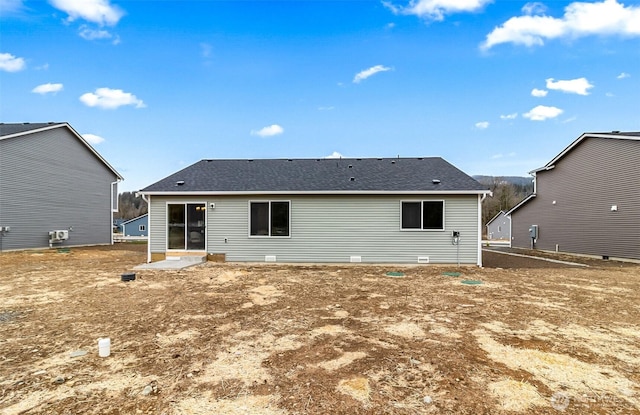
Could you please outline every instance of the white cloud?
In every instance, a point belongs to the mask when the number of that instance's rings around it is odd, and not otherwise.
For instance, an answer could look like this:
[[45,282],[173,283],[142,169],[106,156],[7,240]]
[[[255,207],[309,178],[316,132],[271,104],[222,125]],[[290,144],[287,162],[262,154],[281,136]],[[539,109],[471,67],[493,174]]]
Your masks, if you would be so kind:
[[531,2],[524,5],[521,10],[522,10],[523,14],[528,15],[535,15],[542,14],[546,12],[547,8],[544,4],[537,2]]
[[629,78],[631,75],[627,73],[623,72],[619,74],[616,78],[618,79],[622,79]]
[[377,65],[362,71],[356,74],[353,80],[353,83],[359,83],[363,80],[364,80],[377,73],[382,72],[389,71],[392,69],[391,68],[383,66],[384,65]]
[[[546,40],[561,38],[577,38],[592,35],[601,35],[640,36],[640,6],[626,6],[615,0],[602,0],[604,1],[591,3],[583,2],[575,2],[568,5],[563,16],[559,18],[543,15],[533,15],[527,14],[511,18],[488,34],[485,41],[481,45],[481,49],[487,50],[498,44],[510,43],[528,46],[542,46]],[[523,10],[526,13],[531,11],[540,12],[540,8]]]
[[609,98],[611,98],[615,96],[613,93],[609,92],[605,93],[605,96]]
[[581,95],[589,95],[588,89],[593,88],[593,86],[586,78],[582,77],[583,78],[579,78],[571,80],[562,80],[556,81],[552,78],[546,79],[546,88],[553,90],[558,90],[567,93],[573,93]]
[[384,2],[382,3],[395,14],[414,15],[432,21],[440,21],[444,20],[444,16],[450,14],[468,12],[475,12],[481,9],[487,4],[491,3],[493,0],[411,0],[407,6],[398,6],[390,2]]
[[513,114],[501,115],[500,114],[500,118],[504,120],[512,120],[518,117],[518,113],[511,113]]
[[340,153],[335,151],[330,155],[325,157],[325,158],[330,159],[337,159],[345,157]]
[[202,42],[203,43],[200,43],[201,56],[205,58],[207,58],[211,57],[212,51],[212,47],[210,44]]
[[131,105],[137,108],[142,108],[146,107],[143,101],[139,99],[134,95],[123,91],[119,89],[99,88],[93,93],[89,92],[82,95],[79,99],[86,105],[90,107],[98,107],[104,109],[115,109],[121,106]]
[[535,88],[531,91],[531,95],[535,97],[545,97],[548,93],[548,91]]
[[499,159],[507,157],[512,158],[510,157],[514,157],[518,154],[515,152],[511,152],[507,154],[498,153],[490,157],[493,159]]
[[22,11],[23,7],[22,0],[0,0],[0,11],[1,9],[3,15],[9,14],[10,13],[14,13]]
[[9,72],[16,72],[22,70],[27,66],[23,58],[16,57],[11,54],[7,53],[0,53],[0,69]]
[[110,0],[49,0],[52,6],[67,13],[69,17],[69,21],[73,21],[77,19],[82,19],[102,26],[106,25],[111,26],[117,24],[120,19],[124,14],[124,11],[117,6],[110,4]]
[[522,115],[527,118],[533,121],[543,121],[550,118],[554,118],[558,116],[563,113],[563,110],[559,108],[551,106],[545,106],[539,105],[532,109],[528,112]]
[[83,38],[87,40],[91,40],[110,39],[114,37],[111,33],[106,30],[102,29],[94,29],[89,27],[85,25],[82,25],[79,30],[79,35]]
[[101,137],[97,135],[91,134],[82,134],[82,137],[88,142],[93,145],[99,144],[105,141],[104,138]]
[[41,94],[43,95],[49,93],[56,93],[62,90],[63,88],[63,84],[61,83],[54,83],[56,84],[49,83],[45,83],[47,84],[42,84],[37,86],[33,88],[31,92]]
[[487,121],[476,122],[475,127],[478,129],[486,129],[489,127],[490,123]]
[[277,135],[281,134],[285,131],[284,130],[280,125],[274,124],[263,128],[259,130],[253,130],[251,131],[251,135],[256,135],[262,137],[268,137]]

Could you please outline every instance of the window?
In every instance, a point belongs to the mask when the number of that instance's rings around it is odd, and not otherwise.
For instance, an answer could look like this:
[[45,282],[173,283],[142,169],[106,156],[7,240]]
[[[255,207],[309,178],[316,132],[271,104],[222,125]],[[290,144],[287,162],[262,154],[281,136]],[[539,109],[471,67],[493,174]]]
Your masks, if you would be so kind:
[[205,249],[205,215],[206,209],[204,203],[181,203],[177,204],[167,204],[167,245],[168,249],[190,250],[198,250],[200,251]]
[[111,183],[111,206],[112,212],[117,212],[119,211],[118,200],[118,182],[115,182]]
[[261,201],[259,202],[250,202],[250,236],[261,236],[284,237],[290,236],[290,201]]
[[146,226],[144,225],[139,225],[139,231],[142,232],[146,231]]
[[409,201],[401,203],[401,229],[406,230],[444,230],[444,201]]

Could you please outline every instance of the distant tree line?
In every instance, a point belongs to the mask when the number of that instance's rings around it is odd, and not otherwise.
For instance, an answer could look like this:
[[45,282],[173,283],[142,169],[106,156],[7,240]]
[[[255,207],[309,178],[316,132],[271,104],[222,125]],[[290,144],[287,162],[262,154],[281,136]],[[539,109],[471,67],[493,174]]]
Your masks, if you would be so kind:
[[533,182],[530,180],[520,180],[524,178],[517,178],[519,180],[512,180],[516,178],[499,177],[489,177],[485,176],[477,180],[481,183],[488,186],[494,196],[485,198],[482,207],[482,223],[484,225],[501,211],[508,211],[533,192]]
[[136,196],[136,192],[124,192],[118,195],[118,212],[115,216],[120,219],[129,220],[148,213],[148,206],[141,196]]
[[[484,225],[497,214],[502,210],[508,211],[527,196],[533,192],[533,182],[524,178],[498,177],[485,176],[475,177],[480,183],[486,185],[493,194],[493,197],[488,197],[483,201],[482,212],[482,223]],[[146,202],[134,192],[122,192],[118,198],[118,212],[115,216],[120,219],[129,220],[148,213],[148,207]]]

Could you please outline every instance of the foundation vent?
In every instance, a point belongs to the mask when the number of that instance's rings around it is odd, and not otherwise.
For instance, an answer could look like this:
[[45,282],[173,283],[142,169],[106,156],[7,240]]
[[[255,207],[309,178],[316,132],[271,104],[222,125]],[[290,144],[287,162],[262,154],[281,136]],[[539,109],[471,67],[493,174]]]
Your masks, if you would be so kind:
[[360,256],[350,256],[350,262],[353,263],[361,263],[362,261],[362,257]]
[[419,256],[417,261],[419,262],[417,263],[429,263],[430,261],[428,256]]
[[265,262],[276,262],[276,256],[274,255],[266,255],[265,258]]

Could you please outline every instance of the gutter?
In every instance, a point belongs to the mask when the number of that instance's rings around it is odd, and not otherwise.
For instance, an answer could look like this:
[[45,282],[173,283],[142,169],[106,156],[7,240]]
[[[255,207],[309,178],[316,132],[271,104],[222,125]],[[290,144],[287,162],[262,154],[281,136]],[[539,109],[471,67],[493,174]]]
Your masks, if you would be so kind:
[[136,193],[141,195],[156,196],[234,196],[257,195],[427,195],[482,195],[493,194],[488,190],[473,190],[469,191],[451,190],[447,191],[429,190],[401,191],[378,191],[374,190],[358,191],[352,191],[348,190],[340,191],[297,191],[293,190],[249,191],[195,191],[151,191],[147,192],[141,191]]
[[140,192],[136,192],[135,196],[141,196],[143,200],[147,203],[148,207],[148,213],[147,211],[148,219],[148,229],[149,235],[147,241],[147,263],[151,263],[151,225],[150,227],[151,221],[151,207],[150,196],[149,194],[147,199],[147,194]]
[[[110,182],[110,194],[111,192],[110,202],[112,205],[110,211],[110,224],[109,228],[110,236],[110,244],[113,245],[114,243],[113,231],[114,213],[118,211],[118,200],[117,185],[122,181],[119,175],[115,182]],[[115,195],[116,204],[115,209],[113,205],[114,197]],[[115,186],[116,192],[114,196],[113,192]]]
[[493,196],[493,194],[490,190],[478,196],[480,196],[478,199],[478,216],[477,220],[478,226],[478,238],[477,245],[478,249],[477,256],[478,260],[477,262],[477,266],[482,267],[483,262],[482,261],[482,227],[483,229],[482,220],[482,203],[486,198],[488,196]]

